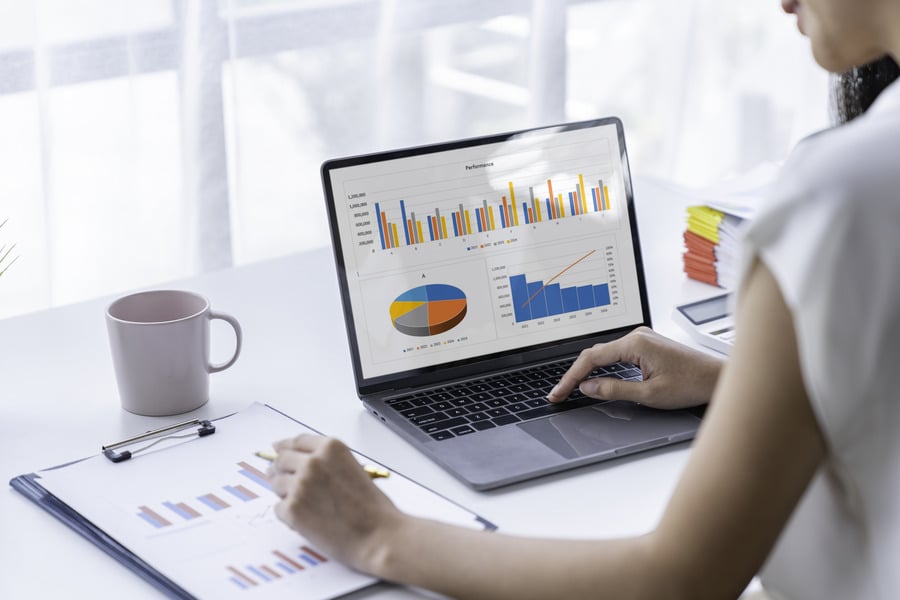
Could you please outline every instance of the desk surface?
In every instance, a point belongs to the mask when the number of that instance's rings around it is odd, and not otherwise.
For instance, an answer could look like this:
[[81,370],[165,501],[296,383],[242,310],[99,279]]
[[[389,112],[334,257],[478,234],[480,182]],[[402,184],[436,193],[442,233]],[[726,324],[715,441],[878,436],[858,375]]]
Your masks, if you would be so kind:
[[[355,393],[330,248],[173,282],[172,287],[194,290],[209,297],[214,308],[237,316],[244,328],[244,350],[234,368],[211,376],[211,402],[191,414],[162,418],[139,417],[123,411],[119,406],[104,322],[106,298],[0,321],[0,475],[5,483],[13,476],[98,453],[100,446],[143,431],[196,416],[216,417],[244,408],[253,400],[271,404],[491,519],[506,533],[541,536],[578,537],[619,536],[646,532],[656,524],[689,453],[687,444],[595,465],[486,493],[472,491],[413,449],[364,410]],[[101,597],[155,598],[158,592],[8,487],[0,496],[0,598]],[[686,343],[689,339],[670,320],[672,304],[712,293],[711,287],[685,279],[681,272],[681,236],[690,199],[649,180],[636,182],[636,201],[654,328]],[[211,335],[214,361],[229,354],[233,338],[227,329],[214,324]],[[359,597],[418,595],[384,585],[363,593]]]

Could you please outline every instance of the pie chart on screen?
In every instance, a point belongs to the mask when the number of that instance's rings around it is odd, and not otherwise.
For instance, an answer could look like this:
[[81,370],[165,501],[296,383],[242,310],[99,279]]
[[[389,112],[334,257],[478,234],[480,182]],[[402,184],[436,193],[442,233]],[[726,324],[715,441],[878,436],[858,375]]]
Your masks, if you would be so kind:
[[444,284],[429,284],[408,290],[396,298],[390,305],[390,315],[393,326],[400,332],[407,335],[422,337],[441,334],[450,330],[463,320],[467,312],[467,298],[463,291],[456,287]]

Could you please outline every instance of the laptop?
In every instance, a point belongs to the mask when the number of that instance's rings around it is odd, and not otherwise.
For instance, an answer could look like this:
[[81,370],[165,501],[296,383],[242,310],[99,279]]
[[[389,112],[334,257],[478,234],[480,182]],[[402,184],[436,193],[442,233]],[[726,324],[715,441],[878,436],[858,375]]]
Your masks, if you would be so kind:
[[[694,438],[701,419],[688,411],[659,411],[623,401],[597,402],[576,392],[562,404],[550,405],[545,397],[582,349],[621,337],[638,326],[651,324],[622,122],[616,118],[605,118],[325,161],[322,178],[357,393],[369,412],[474,490],[485,490]],[[639,380],[641,373],[634,365],[618,364],[600,367],[591,375]]]

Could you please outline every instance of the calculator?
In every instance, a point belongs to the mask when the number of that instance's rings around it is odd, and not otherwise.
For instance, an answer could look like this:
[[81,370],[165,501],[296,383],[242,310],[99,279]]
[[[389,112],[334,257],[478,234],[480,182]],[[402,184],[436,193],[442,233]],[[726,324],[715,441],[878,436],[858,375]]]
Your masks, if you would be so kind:
[[676,305],[673,311],[673,319],[697,342],[705,346],[727,355],[733,346],[734,336],[734,319],[731,310],[731,293],[724,293],[697,301],[680,305]]

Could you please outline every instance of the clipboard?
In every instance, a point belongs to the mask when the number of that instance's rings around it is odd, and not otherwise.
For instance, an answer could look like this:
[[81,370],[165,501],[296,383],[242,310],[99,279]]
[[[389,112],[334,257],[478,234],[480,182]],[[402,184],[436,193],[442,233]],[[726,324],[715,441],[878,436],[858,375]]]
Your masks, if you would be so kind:
[[[272,441],[304,432],[321,433],[267,405],[255,403],[245,410],[211,421],[189,421],[103,447],[103,453],[11,479],[11,486],[163,593],[171,598],[217,597],[245,597],[248,587],[264,598],[329,598],[361,589],[380,581],[338,564],[275,518],[271,508],[279,499],[266,486],[263,460],[249,458],[253,451],[266,449]],[[482,517],[401,474],[387,469],[391,476],[375,481],[401,510],[471,528],[493,531],[497,526]],[[359,462],[378,463],[354,451]]]

